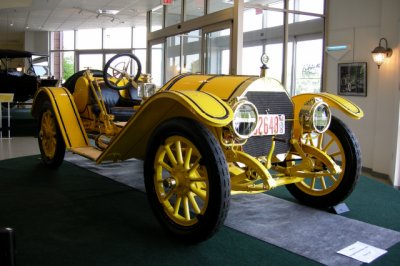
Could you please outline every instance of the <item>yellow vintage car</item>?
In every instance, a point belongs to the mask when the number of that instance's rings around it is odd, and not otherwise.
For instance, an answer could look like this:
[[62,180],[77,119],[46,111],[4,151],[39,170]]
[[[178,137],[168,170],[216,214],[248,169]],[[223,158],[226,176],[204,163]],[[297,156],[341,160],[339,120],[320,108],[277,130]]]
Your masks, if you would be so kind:
[[[98,164],[107,161],[118,161],[133,158],[144,160],[144,174],[147,196],[153,211],[162,226],[177,238],[187,242],[196,243],[210,238],[223,223],[228,211],[231,196],[241,193],[251,194],[265,192],[279,186],[286,186],[292,195],[304,204],[319,208],[326,208],[340,203],[353,191],[361,171],[361,155],[358,142],[351,130],[341,120],[331,115],[331,108],[335,108],[354,119],[363,118],[363,111],[354,104],[339,96],[326,93],[306,94],[290,97],[278,81],[268,77],[191,74],[181,74],[173,78],[160,88],[151,83],[148,75],[141,74],[140,61],[133,54],[118,54],[109,60],[104,68],[102,78],[94,77],[88,69],[77,79],[72,93],[66,88],[41,87],[36,93],[31,112],[39,121],[39,145],[43,163],[53,169],[61,165],[66,150],[83,156]],[[130,116],[119,116],[121,111]],[[129,74],[135,68],[135,75]]]

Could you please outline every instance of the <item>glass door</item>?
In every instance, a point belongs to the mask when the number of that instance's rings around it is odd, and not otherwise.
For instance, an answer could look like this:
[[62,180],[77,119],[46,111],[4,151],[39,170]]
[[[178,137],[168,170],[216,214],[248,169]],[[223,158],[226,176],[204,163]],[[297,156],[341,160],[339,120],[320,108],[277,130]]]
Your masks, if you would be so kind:
[[150,59],[151,59],[148,65],[149,69],[148,68],[147,72],[151,73],[152,81],[152,82],[156,84],[156,86],[161,87],[164,83],[165,82],[164,73],[165,68],[164,63],[164,42],[162,41],[156,41],[158,42],[154,42],[150,43]]
[[232,42],[231,33],[232,31],[231,26],[231,22],[208,27],[203,29],[204,51],[204,73],[209,74],[230,74],[230,68],[231,70],[230,62],[231,64],[230,54]]

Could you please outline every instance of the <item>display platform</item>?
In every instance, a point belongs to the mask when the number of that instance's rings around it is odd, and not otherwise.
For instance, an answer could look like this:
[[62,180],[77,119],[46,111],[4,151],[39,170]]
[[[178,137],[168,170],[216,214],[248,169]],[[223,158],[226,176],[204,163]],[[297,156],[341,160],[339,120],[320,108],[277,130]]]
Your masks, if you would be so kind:
[[[0,227],[12,227],[15,231],[17,247],[17,265],[180,265],[184,264],[199,265],[283,265],[303,264],[312,265],[318,263],[225,226],[210,240],[199,245],[187,246],[177,242],[164,233],[153,216],[144,193],[140,191],[68,162],[64,163],[58,170],[52,171],[40,164],[39,155],[0,161],[0,206],[1,210]],[[400,192],[376,181],[362,177],[355,191],[346,202],[351,211],[343,216],[400,232]],[[400,257],[400,243],[390,248],[388,253],[373,263],[375,265],[397,265]],[[292,200],[283,187],[268,193],[278,197]],[[129,180],[129,174],[140,174],[141,169],[124,169]],[[284,238],[292,234],[288,231]],[[118,170],[113,171],[118,175]]]

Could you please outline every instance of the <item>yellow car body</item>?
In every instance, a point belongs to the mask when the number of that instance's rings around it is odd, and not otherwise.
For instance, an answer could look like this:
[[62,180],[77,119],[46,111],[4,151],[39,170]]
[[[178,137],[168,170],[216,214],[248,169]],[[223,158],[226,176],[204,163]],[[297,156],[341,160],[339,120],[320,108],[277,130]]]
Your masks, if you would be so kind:
[[[215,156],[223,160],[221,171],[227,167],[229,183],[223,189],[229,189],[229,194],[242,193],[260,193],[285,184],[291,193],[302,202],[317,207],[326,207],[339,203],[350,194],[357,180],[361,166],[360,152],[357,141],[351,131],[336,118],[332,118],[332,123],[319,131],[319,121],[315,120],[313,125],[308,119],[318,119],[316,112],[330,115],[329,108],[335,108],[352,118],[359,119],[363,117],[362,110],[347,99],[327,93],[304,94],[290,97],[278,81],[268,77],[182,74],[170,80],[153,95],[143,100],[141,104],[133,107],[136,111],[128,121],[120,123],[116,121],[105,111],[100,113],[99,118],[88,121],[88,93],[95,93],[102,79],[88,76],[77,82],[74,95],[65,88],[41,88],[37,91],[32,108],[32,114],[42,120],[39,136],[45,163],[52,165],[58,149],[64,148],[99,163],[137,158],[145,161],[145,174],[150,172],[146,186],[153,191],[152,204],[157,216],[167,229],[187,240],[197,242],[205,239],[212,235],[225,214],[214,214],[213,227],[209,228],[199,222],[197,215],[206,215],[214,202],[212,172],[200,162],[206,157],[198,140],[192,139],[184,128],[173,123],[174,119],[190,126],[190,121],[201,124],[213,139],[208,141],[213,146],[219,146]],[[285,133],[253,136],[258,129],[243,138],[233,133],[236,121],[251,121],[239,116],[234,106],[240,101],[251,102],[257,109],[257,128],[261,117],[265,120],[284,117],[284,123],[278,127]],[[98,134],[109,136],[109,142],[103,146],[94,146],[90,144],[88,132],[93,132],[95,128],[101,128]],[[59,134],[65,146],[55,146],[51,132]],[[47,120],[54,118],[54,125],[47,125]],[[178,128],[176,136],[168,131],[174,131],[174,125]],[[154,144],[164,134],[163,143]],[[193,235],[186,232],[187,228],[193,229]],[[262,124],[266,131],[272,125]],[[347,157],[350,152],[354,158]],[[165,178],[163,171],[169,173]],[[196,229],[199,223],[202,229]],[[230,199],[224,196],[225,201]]]

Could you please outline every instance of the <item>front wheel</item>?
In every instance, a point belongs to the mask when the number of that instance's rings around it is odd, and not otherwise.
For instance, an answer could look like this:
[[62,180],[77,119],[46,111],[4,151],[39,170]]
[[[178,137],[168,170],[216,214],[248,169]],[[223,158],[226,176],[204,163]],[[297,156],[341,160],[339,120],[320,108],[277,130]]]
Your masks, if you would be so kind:
[[177,118],[165,122],[158,127],[152,137],[146,157],[144,165],[145,183],[148,200],[156,217],[162,226],[170,233],[184,242],[195,243],[203,241],[212,236],[224,222],[229,208],[230,192],[230,178],[225,158],[220,145],[210,131],[197,121],[181,118]]
[[354,189],[361,172],[361,154],[358,142],[354,134],[342,121],[335,117],[332,117],[332,121],[328,130],[321,134],[308,133],[303,135],[302,139],[302,143],[313,146],[328,154],[343,171],[339,174],[333,175],[324,165],[316,160],[316,168],[315,172],[321,172],[325,174],[315,177],[305,178],[302,182],[286,185],[287,188],[292,195],[301,202],[312,207],[323,208],[334,206],[346,199]]
[[41,154],[42,162],[48,167],[54,169],[59,167],[62,163],[64,158],[65,152],[65,143],[60,131],[51,103],[49,101],[45,101],[42,106],[39,118],[39,132],[38,141],[39,147]]

